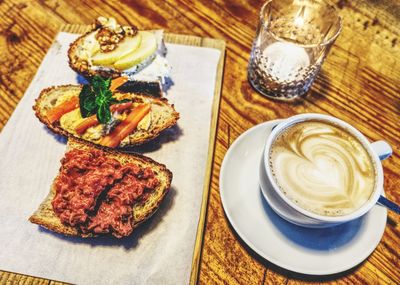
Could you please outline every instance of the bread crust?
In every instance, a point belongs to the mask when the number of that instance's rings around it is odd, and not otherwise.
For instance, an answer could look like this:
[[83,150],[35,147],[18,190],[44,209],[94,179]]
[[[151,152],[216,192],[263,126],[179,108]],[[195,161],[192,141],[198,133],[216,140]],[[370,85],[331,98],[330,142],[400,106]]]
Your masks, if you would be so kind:
[[[136,228],[142,223],[151,217],[157,210],[167,194],[170,188],[173,175],[171,171],[167,169],[165,165],[157,162],[148,157],[138,154],[128,154],[109,149],[100,149],[107,154],[106,155],[117,160],[122,164],[131,163],[145,167],[149,167],[153,170],[160,182],[160,184],[145,202],[138,202],[133,207],[133,219],[132,226],[134,230]],[[100,236],[93,234],[83,234],[73,227],[62,224],[60,220],[53,210],[51,203],[55,195],[55,178],[50,188],[50,192],[38,208],[29,219],[30,222],[37,224],[51,231],[68,236],[79,236],[85,238]],[[82,150],[99,149],[99,148],[92,145],[72,138],[68,140],[67,150],[78,149]]]
[[[103,149],[107,149],[108,147],[99,145],[94,142],[89,141],[84,139],[65,130],[57,123],[50,123],[45,115],[44,111],[46,97],[53,92],[59,90],[63,88],[82,88],[83,85],[75,85],[69,84],[67,85],[53,86],[46,88],[42,90],[33,107],[36,117],[52,131],[57,134],[70,138],[72,137],[77,140],[88,143],[94,145]],[[156,104],[162,104],[168,106],[172,109],[172,115],[170,119],[163,125],[159,126],[155,126],[148,135],[149,136],[138,138],[133,138],[133,134],[128,136],[129,140],[129,144],[119,147],[124,148],[142,144],[151,140],[159,136],[162,131],[171,127],[176,124],[176,123],[179,118],[179,113],[175,109],[173,104],[169,104],[167,99],[163,98],[156,98],[148,96],[142,94],[126,93],[124,94],[131,94],[132,97],[140,97],[149,99]]]

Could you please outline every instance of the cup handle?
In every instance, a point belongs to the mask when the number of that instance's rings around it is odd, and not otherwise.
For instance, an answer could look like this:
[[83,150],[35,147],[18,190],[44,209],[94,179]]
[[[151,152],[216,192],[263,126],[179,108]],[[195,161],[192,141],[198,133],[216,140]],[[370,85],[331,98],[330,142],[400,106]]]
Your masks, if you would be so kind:
[[382,141],[378,141],[371,143],[371,146],[374,152],[378,155],[380,160],[383,160],[391,156],[392,154],[392,149],[390,145],[386,142],[381,140]]

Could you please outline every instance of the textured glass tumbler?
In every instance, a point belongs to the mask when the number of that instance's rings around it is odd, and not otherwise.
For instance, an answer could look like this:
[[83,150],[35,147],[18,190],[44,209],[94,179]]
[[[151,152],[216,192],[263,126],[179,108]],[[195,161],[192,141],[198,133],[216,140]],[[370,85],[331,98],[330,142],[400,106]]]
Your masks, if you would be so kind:
[[263,6],[260,13],[260,21],[252,48],[248,69],[248,78],[252,86],[263,95],[276,99],[285,100],[292,100],[305,94],[311,86],[331,46],[341,31],[341,20],[335,8],[327,2],[322,0],[269,0]]

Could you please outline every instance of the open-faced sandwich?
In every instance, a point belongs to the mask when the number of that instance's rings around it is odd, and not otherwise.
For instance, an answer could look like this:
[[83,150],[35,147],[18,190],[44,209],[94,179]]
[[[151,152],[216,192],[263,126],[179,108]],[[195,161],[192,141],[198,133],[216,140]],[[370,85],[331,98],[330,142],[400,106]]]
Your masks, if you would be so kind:
[[128,236],[140,224],[147,219],[159,208],[160,204],[169,190],[173,174],[163,165],[143,156],[121,153],[111,150],[103,150],[69,138],[65,156],[61,161],[60,170],[51,187],[50,192],[34,214],[28,219],[33,223],[38,224],[52,231],[70,236],[92,237],[102,235],[112,235],[118,238]]
[[99,145],[111,148],[132,146],[144,143],[156,137],[164,130],[176,124],[180,114],[175,111],[174,106],[169,104],[165,98],[158,98],[132,93],[119,92],[116,88],[125,82],[126,78],[122,77],[112,80],[94,76],[87,85],[67,85],[47,88],[42,91],[33,108],[37,117],[49,128],[56,133],[69,137],[73,137]]
[[170,68],[165,57],[166,53],[166,49],[163,40],[163,30],[140,31],[134,26],[122,26],[118,24],[114,18],[99,17],[93,26],[92,30],[81,36],[77,40],[72,43],[68,52],[69,62],[72,69],[86,77],[97,75],[114,78],[126,75],[131,81],[144,82],[148,85],[153,85],[160,86],[160,81],[164,82],[165,78],[169,76]]

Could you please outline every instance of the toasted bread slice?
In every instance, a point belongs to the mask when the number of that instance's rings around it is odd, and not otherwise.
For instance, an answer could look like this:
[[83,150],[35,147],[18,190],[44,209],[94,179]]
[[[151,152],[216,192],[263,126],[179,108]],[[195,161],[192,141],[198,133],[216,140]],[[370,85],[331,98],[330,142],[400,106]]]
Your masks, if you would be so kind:
[[[133,221],[132,225],[134,229],[143,222],[152,216],[160,206],[160,204],[166,195],[170,187],[172,178],[172,174],[164,165],[160,164],[149,158],[141,155],[121,153],[111,150],[103,150],[106,154],[108,156],[117,160],[122,164],[132,163],[142,168],[150,167],[152,169],[160,183],[150,195],[145,202],[138,202],[133,207]],[[52,231],[69,236],[93,237],[96,235],[90,234],[82,234],[75,228],[70,226],[64,225],[54,211],[51,203],[55,195],[55,187],[53,182],[50,192],[38,208],[29,219],[33,223],[37,224]],[[73,139],[68,139],[67,152],[73,149],[88,150],[94,147],[93,146]]]
[[[146,117],[147,123],[145,127],[138,127],[134,132],[123,139],[118,147],[127,147],[142,144],[158,136],[164,130],[176,124],[180,114],[175,111],[174,106],[169,104],[165,98],[156,98],[139,94],[129,93],[120,93],[116,92],[115,96],[121,96],[124,98],[128,98],[138,103],[146,103],[151,105],[151,110],[149,114],[150,118]],[[70,122],[61,118],[58,122],[51,123],[46,116],[48,111],[56,106],[61,98],[69,98],[73,96],[79,96],[82,86],[78,85],[64,85],[49,88],[42,90],[33,107],[35,113],[39,120],[55,133],[69,137],[73,137],[96,144],[100,141],[99,133],[93,130],[93,135],[83,134],[82,136],[77,134],[73,128],[76,124],[75,117],[70,120],[74,123],[68,124]],[[81,119],[79,110],[77,110],[77,115]],[[60,123],[62,119],[64,124]]]

